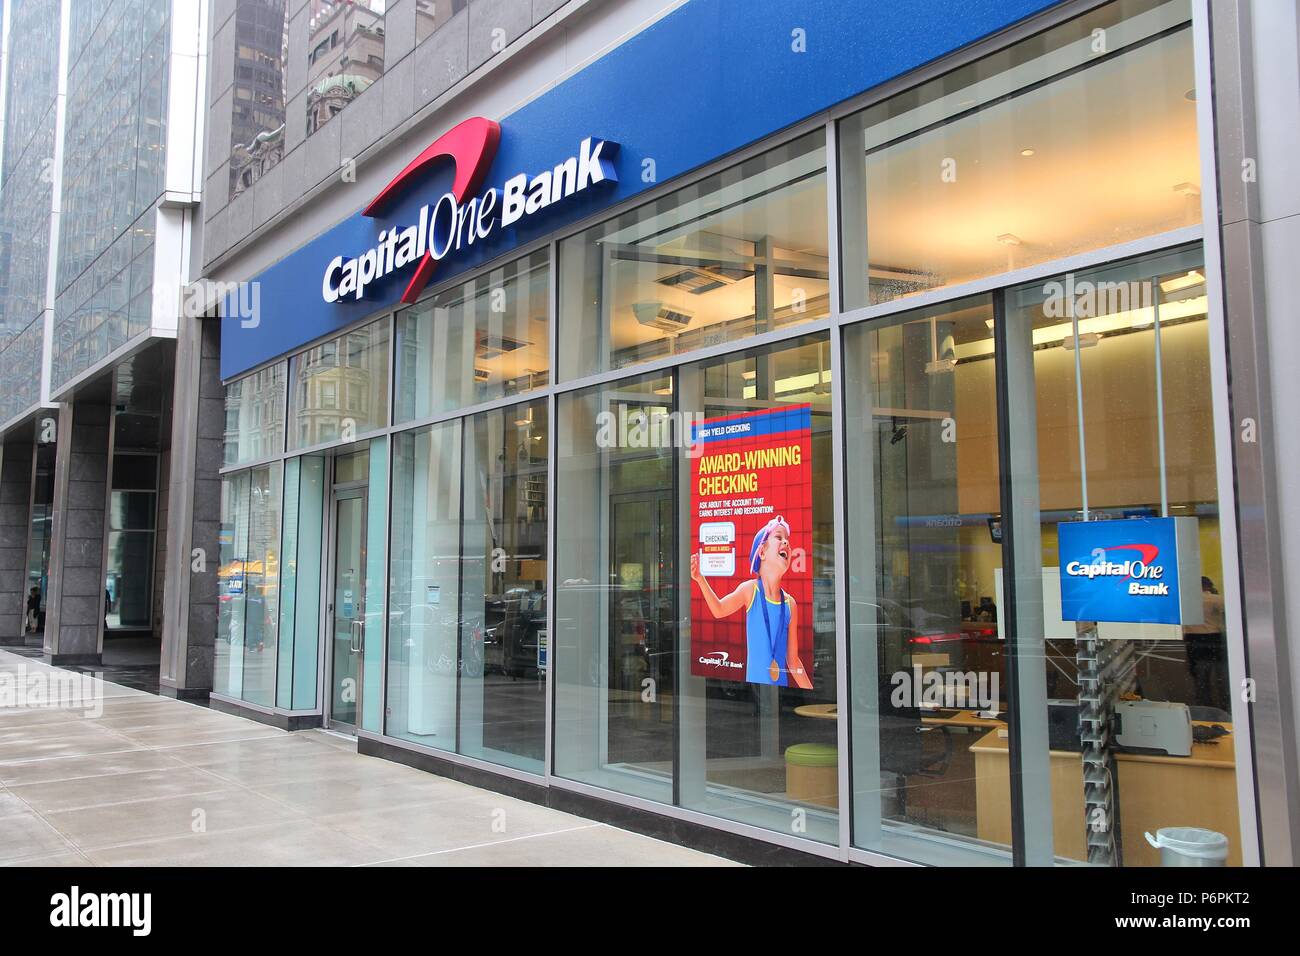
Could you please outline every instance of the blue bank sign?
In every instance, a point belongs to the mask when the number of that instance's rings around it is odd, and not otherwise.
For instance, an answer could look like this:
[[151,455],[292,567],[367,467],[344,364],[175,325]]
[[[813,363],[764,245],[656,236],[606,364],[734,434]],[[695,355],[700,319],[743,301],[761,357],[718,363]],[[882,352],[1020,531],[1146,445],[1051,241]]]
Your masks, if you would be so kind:
[[227,380],[406,301],[428,281],[442,282],[759,140],[1055,4],[1060,0],[799,0],[694,0],[675,9],[500,120],[499,142],[483,124],[483,150],[427,149],[388,193],[283,257],[254,277],[260,305],[254,317],[227,307],[222,318],[221,375]]
[[1081,621],[1193,625],[1203,623],[1198,536],[1197,519],[1186,517],[1067,522],[1058,525],[1062,620]]

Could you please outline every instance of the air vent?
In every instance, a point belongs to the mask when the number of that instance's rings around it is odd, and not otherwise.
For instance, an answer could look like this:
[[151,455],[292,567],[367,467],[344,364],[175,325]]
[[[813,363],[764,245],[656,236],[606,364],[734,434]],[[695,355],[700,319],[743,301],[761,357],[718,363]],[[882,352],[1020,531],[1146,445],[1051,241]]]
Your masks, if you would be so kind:
[[510,338],[506,336],[493,334],[481,331],[477,333],[476,346],[476,357],[480,359],[491,359],[527,346],[531,343]]
[[649,302],[647,303],[636,303],[632,307],[637,322],[642,325],[668,332],[679,332],[685,329],[693,319],[693,315],[690,311],[666,305],[660,302]]
[[751,272],[743,268],[714,264],[709,266],[691,267],[656,279],[659,284],[674,288],[678,288],[696,295],[701,295],[751,276]]

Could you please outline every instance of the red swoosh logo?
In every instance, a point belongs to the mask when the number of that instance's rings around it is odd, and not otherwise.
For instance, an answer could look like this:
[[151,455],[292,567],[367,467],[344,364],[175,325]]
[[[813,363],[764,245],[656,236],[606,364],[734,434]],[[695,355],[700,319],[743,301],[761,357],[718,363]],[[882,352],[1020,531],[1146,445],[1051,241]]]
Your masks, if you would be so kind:
[[[445,133],[428,146],[384,187],[361,213],[371,218],[381,214],[433,165],[449,158],[454,164],[454,177],[451,192],[459,205],[478,191],[497,150],[500,139],[500,125],[483,117],[473,117],[462,122]],[[437,263],[426,251],[401,297],[401,303],[411,303],[417,299],[434,273]]]
[[[1134,550],[1138,551],[1140,555],[1140,559],[1144,566],[1149,566],[1159,554],[1159,547],[1149,544],[1130,544],[1126,545],[1114,546],[1102,549],[1107,552],[1122,550]],[[1133,576],[1130,574],[1121,580],[1127,580]]]

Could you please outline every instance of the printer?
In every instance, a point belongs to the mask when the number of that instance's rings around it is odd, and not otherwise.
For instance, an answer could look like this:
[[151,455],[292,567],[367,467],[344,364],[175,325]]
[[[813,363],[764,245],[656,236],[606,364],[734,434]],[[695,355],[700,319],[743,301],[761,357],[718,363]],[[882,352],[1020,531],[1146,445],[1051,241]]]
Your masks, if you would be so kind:
[[1115,741],[1120,747],[1140,751],[1164,753],[1174,756],[1190,756],[1193,739],[1192,723],[1188,706],[1182,703],[1141,700],[1120,700],[1115,705]]

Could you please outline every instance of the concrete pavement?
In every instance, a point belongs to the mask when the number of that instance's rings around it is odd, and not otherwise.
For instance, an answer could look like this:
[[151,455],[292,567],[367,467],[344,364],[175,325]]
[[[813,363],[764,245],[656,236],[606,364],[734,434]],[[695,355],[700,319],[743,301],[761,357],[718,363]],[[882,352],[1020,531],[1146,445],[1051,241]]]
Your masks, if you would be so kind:
[[357,753],[350,740],[320,731],[288,733],[242,718],[63,670],[0,650],[0,866],[228,865],[439,866],[568,865],[735,865],[722,859]]

